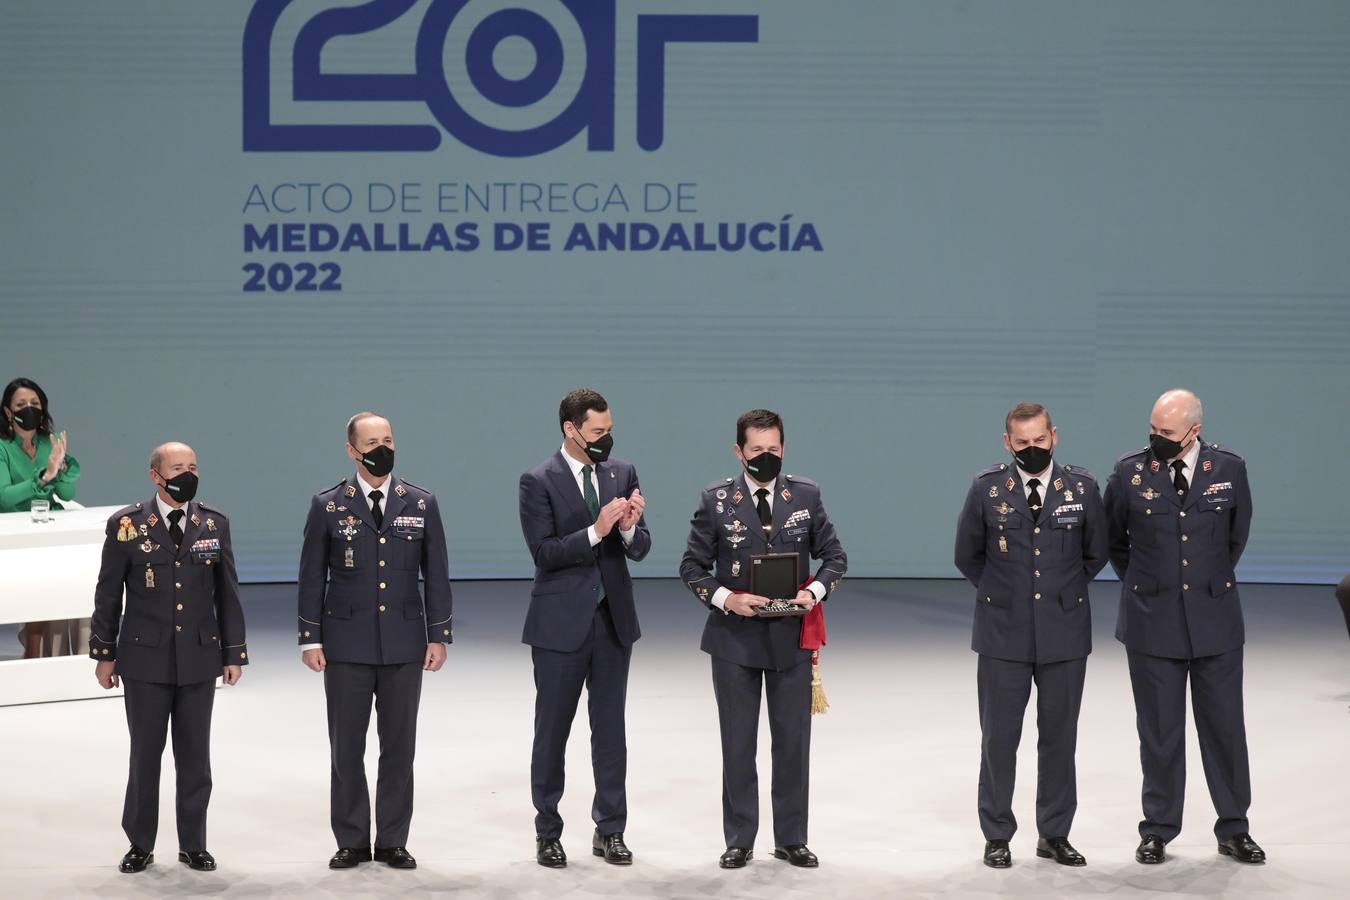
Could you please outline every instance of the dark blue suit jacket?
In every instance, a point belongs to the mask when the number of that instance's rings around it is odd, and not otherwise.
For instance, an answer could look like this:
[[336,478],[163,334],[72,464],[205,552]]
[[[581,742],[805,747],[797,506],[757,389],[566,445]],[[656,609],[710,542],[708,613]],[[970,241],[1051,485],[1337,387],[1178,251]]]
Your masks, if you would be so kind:
[[[452,604],[445,534],[436,499],[431,492],[393,476],[386,487],[382,526],[377,529],[356,475],[313,497],[305,526],[298,585],[298,644],[322,643],[326,660],[335,662],[385,665],[423,661],[428,643],[452,641]],[[419,589],[419,571],[425,579],[424,592]]]
[[1034,521],[1025,495],[1020,471],[1006,463],[986,469],[974,478],[958,521],[955,548],[955,565],[976,588],[972,649],[983,655],[1012,661],[1046,663],[1086,657],[1091,652],[1091,627],[1088,585],[1107,562],[1108,536],[1102,499],[1095,479],[1082,467],[1053,465],[1039,521]]
[[[632,543],[625,547],[617,525],[594,548],[589,543],[588,530],[594,521],[570,467],[559,451],[539,466],[521,475],[519,483],[519,513],[523,535],[535,564],[534,582],[522,637],[524,643],[547,650],[570,652],[580,649],[590,631],[602,582],[618,639],[627,647],[641,637],[627,561],[641,561],[651,549],[651,537],[644,518],[638,521]],[[598,499],[601,507],[617,497],[628,498],[640,486],[634,465],[613,457],[597,465]]]
[[814,578],[825,586],[830,598],[847,571],[847,556],[821,501],[820,488],[814,481],[795,475],[780,475],[775,484],[771,534],[766,542],[754,500],[742,478],[718,480],[704,489],[694,515],[679,577],[709,611],[700,648],[711,655],[748,667],[785,671],[810,658],[812,651],[800,648],[801,620],[797,617],[767,618],[745,617],[711,607],[712,596],[720,586],[733,591],[750,591],[751,556],[769,553],[798,553],[798,582],[808,582],[812,558],[822,562]]
[[244,665],[249,662],[228,518],[216,508],[194,500],[185,505],[184,539],[177,549],[153,499],[119,510],[108,519],[91,625],[90,657],[100,661],[116,661],[116,674],[133,680],[183,685],[220,678],[224,665]]
[[1248,539],[1252,514],[1252,501],[1244,459],[1231,450],[1203,442],[1185,499],[1178,497],[1172,485],[1172,472],[1143,448],[1120,458],[1107,483],[1105,502],[1109,522],[1111,563],[1122,582],[1116,637],[1131,650],[1155,656],[1183,659],[1218,655],[1244,645],[1244,627],[1235,569]]

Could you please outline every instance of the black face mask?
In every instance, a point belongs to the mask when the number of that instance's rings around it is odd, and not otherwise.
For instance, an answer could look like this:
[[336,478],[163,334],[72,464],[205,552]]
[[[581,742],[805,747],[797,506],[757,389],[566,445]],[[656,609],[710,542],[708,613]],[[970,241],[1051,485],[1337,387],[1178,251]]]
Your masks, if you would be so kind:
[[1042,447],[1032,445],[1017,451],[1013,454],[1017,464],[1023,471],[1033,474],[1042,473],[1052,462],[1052,450]]
[[756,456],[745,460],[745,468],[750,477],[763,484],[772,483],[781,472],[782,458],[768,451],[766,451]]
[[1164,463],[1181,455],[1184,444],[1157,434],[1150,434],[1149,439],[1149,448],[1159,461]]
[[25,431],[36,431],[43,422],[43,412],[40,407],[28,406],[13,413],[13,420],[16,427]]
[[381,444],[372,449],[361,454],[360,461],[364,467],[373,477],[382,478],[388,475],[392,470],[394,463],[395,453],[394,449],[386,445]]
[[607,433],[594,442],[585,442],[584,447],[587,458],[596,463],[603,463],[609,458],[614,442],[612,433]]
[[185,471],[171,478],[165,478],[164,486],[169,495],[177,502],[186,503],[192,500],[196,495],[199,483],[198,475],[190,471]]

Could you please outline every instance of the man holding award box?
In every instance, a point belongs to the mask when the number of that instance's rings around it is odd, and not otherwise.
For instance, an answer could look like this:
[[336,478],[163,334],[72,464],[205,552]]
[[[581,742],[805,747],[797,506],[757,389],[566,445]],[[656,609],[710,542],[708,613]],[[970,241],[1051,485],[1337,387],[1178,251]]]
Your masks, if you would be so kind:
[[[726,849],[718,864],[723,868],[742,868],[751,858],[758,825],[758,779],[755,760],[761,694],[767,697],[772,742],[775,857],[800,867],[817,867],[817,857],[806,847],[810,732],[815,652],[824,641],[822,601],[834,593],[846,571],[847,558],[823,506],[818,485],[807,478],[781,474],[784,440],[782,419],[775,413],[759,408],[739,417],[734,452],[743,469],[738,477],[719,480],[703,490],[680,567],[681,579],[709,610],[701,647],[711,655],[714,692],[718,706],[723,762],[723,814]],[[776,578],[783,582],[769,597],[761,594]],[[812,558],[822,562],[814,577],[809,572]],[[782,571],[785,561],[793,563],[790,577]]]

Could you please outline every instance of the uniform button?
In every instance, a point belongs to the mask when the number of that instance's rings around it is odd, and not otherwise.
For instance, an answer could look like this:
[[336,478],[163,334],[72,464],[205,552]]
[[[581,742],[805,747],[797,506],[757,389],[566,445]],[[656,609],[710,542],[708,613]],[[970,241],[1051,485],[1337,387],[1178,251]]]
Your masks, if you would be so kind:
[[1072,530],[1073,525],[1066,525],[1066,530]]
[[442,631],[444,635],[449,636],[451,632],[450,632],[449,628]]
[[1233,586],[1231,582],[1226,582],[1226,588],[1232,588],[1232,586]]
[[176,631],[181,632],[182,630],[182,626],[180,625],[175,625]]
[[1189,588],[1189,584],[1183,584],[1183,590],[1188,592]]
[[305,631],[303,634],[304,637],[310,637],[311,633],[309,631]]
[[1038,556],[1041,555],[1041,550],[1037,547],[1034,551],[1034,555]]
[[182,611],[184,608],[183,604],[179,603],[176,607],[178,611]]
[[175,584],[175,588],[177,589],[181,589],[182,587],[181,583],[176,582]]
[[243,651],[241,651],[239,655],[241,660],[242,659],[246,659],[247,657],[247,653]]
[[1079,597],[1077,602],[1079,603],[1083,603],[1085,598]]
[[1002,531],[1004,530],[1004,526],[1003,525],[999,525],[998,528],[998,530]]
[[105,655],[109,655],[110,652],[108,648],[104,648],[103,650],[102,648],[102,654]]
[[1034,594],[1034,599],[1036,600],[1040,600],[1042,596],[1040,592]]
[[1034,572],[1034,576],[1038,578],[1042,576],[1038,569]]
[[412,541],[413,539],[411,535],[410,535],[405,538],[409,541]]
[[1188,536],[1186,535],[1182,535],[1181,537],[1181,541],[1184,542],[1188,541]]
[[1187,514],[1186,513],[1185,511],[1181,511],[1179,515],[1181,516],[1179,517],[1185,518]]
[[175,567],[181,568],[182,563],[180,562],[182,561],[175,561]]
[[1132,586],[1132,590],[1136,591],[1137,593],[1139,586],[1136,584]]
[[211,560],[205,560],[205,565],[209,567],[213,564]]
[[381,590],[386,589],[386,583],[384,582],[379,582],[379,587]]
[[385,560],[379,560],[379,561],[378,565],[383,568],[386,564]]
[[1146,508],[1146,515],[1151,515],[1151,508]]
[[1182,562],[1183,567],[1188,567],[1189,563],[1188,564],[1188,560],[1183,559]]
[[378,539],[380,544],[385,544],[386,542],[386,538],[382,536]]
[[384,605],[380,605],[378,609],[382,613],[386,611],[386,606]]
[[[992,602],[992,598],[991,597],[987,597],[985,598],[987,603],[991,603]],[[106,649],[104,652],[107,653]]]
[[1039,534],[1041,530],[1039,527],[1034,528],[1034,534]]

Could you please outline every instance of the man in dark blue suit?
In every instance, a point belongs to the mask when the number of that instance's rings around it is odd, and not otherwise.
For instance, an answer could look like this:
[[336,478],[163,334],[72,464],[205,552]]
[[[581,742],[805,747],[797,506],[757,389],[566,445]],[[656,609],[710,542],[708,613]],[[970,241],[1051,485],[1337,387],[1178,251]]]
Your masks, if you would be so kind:
[[1249,536],[1252,506],[1245,461],[1235,452],[1201,440],[1203,410],[1199,397],[1187,390],[1171,390],[1159,397],[1151,413],[1149,446],[1121,457],[1109,478],[1105,498],[1110,534],[1110,561],[1122,583],[1116,638],[1126,645],[1136,709],[1143,775],[1141,837],[1135,859],[1151,865],[1165,860],[1165,847],[1181,829],[1185,778],[1186,685],[1189,678],[1204,772],[1218,817],[1214,827],[1220,853],[1245,863],[1264,863],[1266,856],[1247,831],[1251,791],[1242,697],[1244,628],[1235,570]]
[[1088,585],[1107,562],[1107,531],[1098,483],[1085,469],[1053,461],[1058,436],[1048,411],[1040,404],[1020,403],[1005,417],[1004,447],[1014,458],[1013,468],[1004,463],[983,470],[974,478],[958,521],[954,564],[976,588],[972,649],[979,654],[977,676],[982,743],[978,814],[986,842],[983,861],[993,869],[1011,866],[1009,841],[1017,829],[1012,803],[1018,745],[1031,686],[1036,683],[1038,720],[1037,856],[1075,867],[1087,864],[1067,839],[1077,806],[1075,758],[1077,727],[1091,638]]
[[592,840],[593,853],[614,865],[631,865],[633,857],[623,838],[627,817],[625,707],[627,681],[633,643],[641,636],[627,563],[644,559],[652,543],[643,515],[645,504],[634,465],[612,457],[612,414],[603,396],[590,389],[569,391],[559,406],[562,449],[519,478],[519,513],[523,535],[536,566],[522,641],[532,647],[536,693],[534,740],[531,761],[531,788],[535,817],[537,862],[544,867],[561,868],[568,862],[560,841],[564,823],[557,810],[564,788],[565,749],[583,686],[587,687],[595,790],[592,813],[596,828]]
[[[772,800],[776,857],[798,867],[817,867],[818,859],[807,847],[812,651],[803,647],[803,620],[797,617],[759,617],[757,611],[772,600],[789,600],[810,610],[836,591],[847,569],[847,556],[826,513],[817,483],[801,476],[780,474],[785,442],[782,418],[770,410],[756,409],[739,416],[733,450],[743,469],[739,477],[720,480],[705,488],[695,511],[679,577],[709,611],[700,648],[710,655],[722,746],[724,851],[718,863],[723,868],[743,868],[751,858],[760,816],[756,754],[761,696],[767,697],[772,749]],[[797,554],[798,583],[806,582],[793,598],[767,598],[749,593],[754,555]],[[821,560],[821,568],[810,577],[811,559]]]
[[[415,869],[416,861],[406,847],[413,807],[413,771],[422,671],[439,671],[446,658],[446,644],[452,641],[452,609],[446,541],[437,501],[431,492],[392,475],[395,446],[389,421],[373,412],[361,412],[348,420],[346,453],[359,467],[354,475],[313,497],[305,527],[298,586],[298,638],[305,666],[324,675],[331,754],[331,823],[338,847],[329,868],[346,869],[372,859],[370,801],[363,758],[373,699],[376,706],[380,749],[373,859],[394,868]],[[419,592],[419,572],[426,582]]]
[[118,868],[125,873],[141,872],[152,862],[158,826],[160,770],[166,735],[171,725],[177,790],[178,860],[196,871],[213,871],[217,864],[206,847],[206,816],[211,791],[210,732],[216,678],[232,685],[239,681],[248,655],[228,518],[219,510],[195,499],[198,483],[197,459],[191,446],[169,442],[152,451],[149,475],[157,490],[152,499],[119,510],[108,519],[91,626],[90,657],[97,661],[95,677],[106,690],[122,684],[130,736],[130,763],[122,826],[132,844]]

